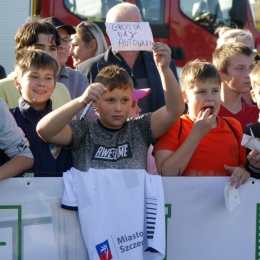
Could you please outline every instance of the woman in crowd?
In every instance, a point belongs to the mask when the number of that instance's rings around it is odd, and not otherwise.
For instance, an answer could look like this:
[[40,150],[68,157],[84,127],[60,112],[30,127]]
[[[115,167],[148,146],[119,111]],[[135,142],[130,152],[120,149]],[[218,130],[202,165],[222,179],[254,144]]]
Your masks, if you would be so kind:
[[79,66],[77,65],[88,59],[99,55],[105,52],[108,48],[105,38],[102,32],[98,26],[95,23],[87,21],[82,21],[76,28],[76,34],[72,35],[71,36],[71,40],[70,55],[72,56],[73,62],[74,67]]

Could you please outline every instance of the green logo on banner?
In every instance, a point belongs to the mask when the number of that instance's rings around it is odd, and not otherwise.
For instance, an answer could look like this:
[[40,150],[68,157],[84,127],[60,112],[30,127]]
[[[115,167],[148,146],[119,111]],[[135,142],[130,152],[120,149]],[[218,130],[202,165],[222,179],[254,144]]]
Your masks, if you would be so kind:
[[256,205],[256,245],[255,260],[260,260],[260,205],[258,202]]
[[168,235],[167,237],[168,231],[168,219],[171,218],[171,204],[165,204],[166,211],[165,218],[165,230],[166,228],[165,232],[166,240],[165,239],[166,247],[166,251],[164,260],[167,260],[167,239]]
[[[12,229],[12,237],[13,245],[9,248],[13,250],[12,251],[13,259],[22,260],[22,206],[14,205],[10,206],[0,206],[0,215],[1,217],[1,213],[5,213],[7,211],[11,211],[11,215],[16,217],[12,220],[2,221],[0,223],[0,228],[7,228],[11,227]],[[0,251],[2,246],[6,246],[6,241],[0,241]]]

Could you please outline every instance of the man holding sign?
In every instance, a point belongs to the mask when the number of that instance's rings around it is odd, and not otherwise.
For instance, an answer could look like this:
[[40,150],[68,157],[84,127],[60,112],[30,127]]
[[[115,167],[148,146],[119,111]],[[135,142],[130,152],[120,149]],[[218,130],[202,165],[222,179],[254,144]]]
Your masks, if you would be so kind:
[[[165,105],[164,95],[162,89],[162,85],[160,77],[153,58],[153,54],[150,50],[152,50],[153,40],[149,25],[148,23],[143,23],[140,11],[137,6],[129,3],[120,3],[111,8],[108,12],[106,18],[107,33],[109,36],[112,46],[107,52],[96,57],[90,59],[80,64],[77,69],[86,75],[91,83],[93,83],[99,71],[105,67],[112,64],[116,64],[126,70],[132,78],[134,83],[135,88],[139,89],[146,88],[151,88],[151,94],[140,101],[139,105],[142,110],[142,113],[153,112]],[[170,67],[174,73],[176,78],[178,78],[176,68],[173,60],[171,60]]]

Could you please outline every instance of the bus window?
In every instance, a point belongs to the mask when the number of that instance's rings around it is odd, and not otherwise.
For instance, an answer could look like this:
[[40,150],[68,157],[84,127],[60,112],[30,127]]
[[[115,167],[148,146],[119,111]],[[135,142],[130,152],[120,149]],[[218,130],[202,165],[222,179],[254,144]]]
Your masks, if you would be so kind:
[[182,13],[195,22],[208,29],[213,31],[213,26],[220,25],[231,26],[230,13],[231,8],[233,0],[200,0],[202,1],[194,0],[180,0],[180,5]]
[[137,0],[136,2],[141,12],[143,20],[148,22],[151,24],[163,24],[164,22],[164,16],[165,0],[157,1],[159,0]]
[[64,4],[67,9],[72,13],[79,17],[83,20],[96,21],[105,21],[106,15],[109,9],[115,5],[124,2],[123,0],[94,0],[96,1],[90,0],[64,0]]
[[[81,19],[91,21],[96,23],[105,35],[105,27],[104,23],[108,10],[117,4],[126,2],[122,0],[63,0],[66,8],[72,13]],[[154,38],[169,38],[169,25],[164,23],[165,0],[136,0],[136,4],[140,10],[142,17],[143,21],[149,22]]]

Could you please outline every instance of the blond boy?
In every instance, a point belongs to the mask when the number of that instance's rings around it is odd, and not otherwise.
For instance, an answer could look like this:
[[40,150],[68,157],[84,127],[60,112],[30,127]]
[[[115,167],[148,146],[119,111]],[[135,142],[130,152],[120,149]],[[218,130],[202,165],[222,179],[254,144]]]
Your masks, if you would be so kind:
[[[257,103],[258,108],[260,108],[260,63],[257,63],[252,71],[251,70],[250,76],[252,88],[251,93],[250,91],[253,100]],[[258,152],[247,149],[247,153],[248,153],[247,157],[248,161],[246,165],[246,168],[249,172],[252,178],[253,177],[259,179],[260,177],[260,155]],[[247,135],[251,135],[251,131],[256,138],[260,138],[260,125],[259,118],[256,123],[248,125],[246,129],[244,131]]]

